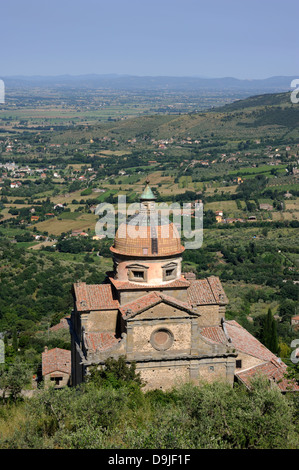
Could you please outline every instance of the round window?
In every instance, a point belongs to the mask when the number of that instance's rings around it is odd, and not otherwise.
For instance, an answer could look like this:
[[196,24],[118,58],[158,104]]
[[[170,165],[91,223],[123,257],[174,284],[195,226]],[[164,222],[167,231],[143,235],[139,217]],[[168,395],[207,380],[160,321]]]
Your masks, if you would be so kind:
[[169,330],[165,329],[158,329],[152,333],[150,342],[155,349],[160,350],[165,350],[169,349],[172,345],[174,340],[173,335]]

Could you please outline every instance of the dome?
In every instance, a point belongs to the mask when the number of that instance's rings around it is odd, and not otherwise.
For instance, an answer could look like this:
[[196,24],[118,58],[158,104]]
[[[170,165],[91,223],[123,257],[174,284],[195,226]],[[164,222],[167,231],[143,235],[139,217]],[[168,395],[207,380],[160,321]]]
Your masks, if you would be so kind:
[[110,249],[112,253],[136,257],[164,257],[179,254],[183,252],[185,248],[182,246],[180,236],[177,229],[174,224],[170,222],[168,218],[164,217],[159,217],[157,213],[151,216],[146,212],[140,212],[131,217],[127,222],[120,225],[114,240],[114,244]]

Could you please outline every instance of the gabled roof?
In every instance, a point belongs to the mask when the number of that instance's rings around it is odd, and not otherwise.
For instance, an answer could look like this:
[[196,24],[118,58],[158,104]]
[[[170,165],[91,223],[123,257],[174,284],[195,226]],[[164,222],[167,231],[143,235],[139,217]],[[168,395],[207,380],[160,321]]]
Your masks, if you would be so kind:
[[191,306],[187,303],[179,300],[171,296],[166,295],[162,293],[154,291],[143,296],[120,307],[120,311],[124,317],[129,318],[133,317],[137,314],[142,312],[162,302],[169,304],[187,312],[198,315],[198,313],[193,311]]
[[158,293],[154,291],[137,299],[126,304],[120,307],[120,312],[121,312],[123,316],[133,316],[138,313],[147,309],[161,302],[161,298],[158,294]]
[[59,348],[55,348],[53,349],[44,351],[42,354],[42,375],[44,376],[57,371],[63,372],[69,374],[71,373],[71,351]]
[[194,280],[190,280],[190,286],[188,289],[188,293],[189,301],[192,306],[210,304],[222,304],[224,305],[228,303],[228,300],[225,293],[223,289],[219,277],[211,276],[206,279]]
[[260,375],[265,376],[272,382],[275,383],[282,392],[291,391],[299,391],[299,386],[295,380],[290,380],[286,379],[284,375],[286,372],[287,366],[283,363],[275,360],[271,360],[259,365],[250,368],[236,373],[236,375],[241,382],[245,384],[247,388],[250,388],[252,379]]
[[235,321],[225,321],[222,326],[214,327],[206,327],[201,330],[201,334],[206,337],[215,341],[225,344],[229,340],[232,346],[239,351],[257,358],[263,361],[277,360],[277,357],[259,341],[244,328]]
[[284,377],[287,368],[286,364],[280,360],[269,350],[245,329],[240,325],[235,320],[223,322],[222,326],[206,327],[201,329],[200,334],[213,342],[225,344],[230,343],[230,346],[234,348],[238,351],[252,356],[264,362],[247,369],[236,372],[235,375],[248,387],[250,387],[250,379],[258,374],[268,377],[268,379],[277,384],[281,391],[299,391],[299,386],[293,381],[289,380]]
[[224,344],[228,343],[228,338],[225,334],[224,329],[220,326],[210,326],[212,327],[208,327],[202,328],[200,332],[202,336],[216,343],[220,343]]
[[120,342],[120,338],[116,338],[115,335],[109,332],[85,332],[84,334],[84,338],[85,344],[87,348],[88,349],[94,352],[99,351],[104,351],[111,348],[112,347]]
[[105,310],[118,309],[119,305],[118,300],[114,299],[111,284],[100,284],[88,285],[83,282],[74,284],[74,291],[75,295],[76,307],[78,311]]
[[[139,283],[135,283],[128,281],[120,281],[114,278],[110,275],[109,279],[110,283],[104,284],[87,285],[86,283],[82,282],[74,284],[74,292],[77,311],[106,310],[118,309],[120,306],[118,300],[114,298],[112,285],[117,291],[134,290],[145,290],[154,296],[150,297],[146,293],[144,302],[148,302],[148,298],[158,298],[154,295],[157,290],[157,295],[161,294],[161,288],[164,291],[175,289],[187,289],[188,301],[181,304],[182,308],[188,306],[189,310],[196,306],[205,305],[225,305],[228,301],[218,277],[212,276],[206,279],[196,280],[187,280],[183,277],[169,282],[165,284],[154,285]],[[169,296],[168,302],[173,301],[179,305],[179,301],[171,296]],[[140,297],[138,303],[142,302]]]
[[225,321],[224,326],[226,330],[229,337],[231,338],[232,344],[235,348],[240,351],[264,361],[270,361],[272,360],[277,361],[277,357],[259,341],[244,328],[234,320],[230,321]]

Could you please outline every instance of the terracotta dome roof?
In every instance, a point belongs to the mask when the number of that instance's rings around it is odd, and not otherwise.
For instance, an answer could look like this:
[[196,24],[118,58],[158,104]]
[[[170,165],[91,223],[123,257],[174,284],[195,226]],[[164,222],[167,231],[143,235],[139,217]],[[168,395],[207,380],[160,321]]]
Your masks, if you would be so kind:
[[114,240],[114,245],[109,249],[114,253],[137,257],[151,257],[168,256],[182,253],[185,249],[182,245],[178,231],[174,224],[164,217],[157,217],[154,221],[145,213],[140,212],[132,217],[127,222],[120,225]]

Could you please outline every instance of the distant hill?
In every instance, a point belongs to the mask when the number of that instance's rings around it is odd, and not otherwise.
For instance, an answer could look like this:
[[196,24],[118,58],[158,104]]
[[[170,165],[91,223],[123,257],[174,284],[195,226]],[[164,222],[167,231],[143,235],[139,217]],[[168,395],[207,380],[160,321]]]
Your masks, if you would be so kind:
[[222,107],[217,108],[218,111],[222,110],[225,111],[231,111],[238,110],[246,108],[254,107],[267,106],[273,106],[286,105],[290,104],[290,93],[277,93],[275,94],[271,93],[267,94],[255,95],[242,100],[238,100],[230,104],[228,104]]
[[70,75],[52,76],[15,76],[1,77],[5,82],[6,86],[11,88],[23,86],[28,87],[56,87],[65,86],[91,88],[99,88],[121,90],[171,90],[175,91],[215,90],[241,90],[252,91],[256,93],[273,92],[285,91],[290,90],[291,81],[299,76],[277,76],[264,79],[237,79],[232,77],[216,78],[187,77],[155,76],[141,76],[109,74],[104,75],[91,74],[75,76]]
[[279,137],[289,134],[299,140],[299,105],[292,104],[290,98],[290,92],[284,93],[260,95],[237,101],[231,104],[203,112],[178,115],[159,115],[143,116],[102,124],[97,123],[87,131],[76,129],[62,133],[55,140],[65,141],[83,138],[90,138],[108,136],[114,139],[130,139],[134,137],[147,139],[194,138],[200,139],[212,136],[221,139],[250,139],[264,137]]

